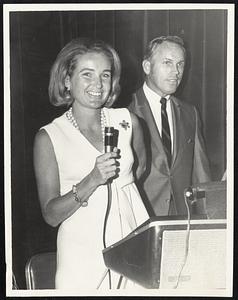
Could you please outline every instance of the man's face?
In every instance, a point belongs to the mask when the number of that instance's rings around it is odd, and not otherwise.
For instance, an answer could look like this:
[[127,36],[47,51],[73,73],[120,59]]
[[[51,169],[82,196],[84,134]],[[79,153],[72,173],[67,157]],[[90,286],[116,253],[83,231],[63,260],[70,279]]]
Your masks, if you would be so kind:
[[143,61],[143,68],[146,75],[146,81],[148,86],[155,92],[160,96],[164,96],[172,94],[175,92],[181,81],[183,74],[185,62],[185,57],[183,49],[178,45],[172,42],[166,41],[159,45],[150,59]]

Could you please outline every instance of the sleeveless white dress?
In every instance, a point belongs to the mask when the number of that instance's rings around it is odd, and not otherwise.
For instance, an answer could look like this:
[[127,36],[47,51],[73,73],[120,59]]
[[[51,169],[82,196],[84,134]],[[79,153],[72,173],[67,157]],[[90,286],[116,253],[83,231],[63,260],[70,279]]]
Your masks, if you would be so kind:
[[[63,222],[59,227],[57,239],[57,259],[56,288],[78,291],[96,289],[100,282],[106,270],[102,255],[103,245],[103,226],[108,200],[107,185],[102,185],[97,188],[89,198],[87,207],[81,207],[71,216]],[[112,189],[112,202],[110,212],[107,223],[106,238],[106,247],[120,240],[149,218],[148,214],[146,210],[136,187],[132,173],[133,157],[131,146],[132,130],[132,124],[129,111],[125,108],[120,109],[104,108],[105,113],[107,117],[107,126],[112,126],[119,131],[118,140],[118,149],[120,149],[120,170],[119,177],[113,180],[111,185]],[[51,123],[43,127],[48,134],[52,142],[56,158],[58,164],[60,184],[60,193],[63,195],[73,189],[72,185],[81,181],[94,168],[96,157],[102,155],[85,137],[82,133],[73,126],[69,121],[65,114],[56,119]],[[112,288],[116,288],[120,276],[112,271]],[[100,290],[109,288],[107,276],[100,285]]]

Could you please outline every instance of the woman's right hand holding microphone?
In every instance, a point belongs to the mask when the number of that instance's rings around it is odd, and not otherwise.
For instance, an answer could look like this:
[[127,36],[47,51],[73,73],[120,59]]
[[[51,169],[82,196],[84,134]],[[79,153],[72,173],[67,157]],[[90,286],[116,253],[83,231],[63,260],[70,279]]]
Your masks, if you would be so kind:
[[119,164],[117,160],[119,157],[118,152],[118,148],[114,147],[112,152],[106,153],[97,157],[96,160],[95,165],[92,171],[91,170],[91,174],[97,184],[98,185],[102,185],[106,183],[110,179],[117,175],[119,171],[119,167],[118,169]]

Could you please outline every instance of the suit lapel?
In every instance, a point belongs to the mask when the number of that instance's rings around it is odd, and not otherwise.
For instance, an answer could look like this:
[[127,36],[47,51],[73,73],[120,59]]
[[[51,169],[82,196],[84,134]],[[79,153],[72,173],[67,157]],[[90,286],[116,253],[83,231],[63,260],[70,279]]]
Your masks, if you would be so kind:
[[155,122],[154,118],[147,99],[144,93],[142,87],[137,93],[136,95],[137,99],[137,108],[140,112],[144,119],[145,119],[151,135],[151,139],[158,149],[158,150],[162,155],[163,153],[164,158],[167,160],[164,150],[161,138]]
[[172,157],[171,168],[172,168],[174,164],[178,153],[179,145],[179,139],[180,127],[181,121],[180,123],[181,114],[180,105],[172,95],[170,98],[171,103],[171,107],[173,124],[173,138],[174,136],[173,145],[173,150]]

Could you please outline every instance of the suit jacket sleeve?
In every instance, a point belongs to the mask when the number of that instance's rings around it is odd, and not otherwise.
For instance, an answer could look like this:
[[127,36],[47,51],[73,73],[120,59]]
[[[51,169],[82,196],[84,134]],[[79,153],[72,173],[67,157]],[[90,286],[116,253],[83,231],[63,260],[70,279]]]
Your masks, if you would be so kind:
[[205,146],[201,131],[201,122],[197,111],[195,107],[194,106],[196,121],[195,144],[194,147],[194,160],[193,165],[192,180],[193,184],[211,181],[211,177],[209,164],[208,159],[206,155]]

